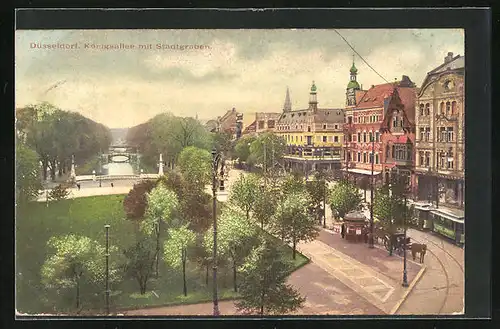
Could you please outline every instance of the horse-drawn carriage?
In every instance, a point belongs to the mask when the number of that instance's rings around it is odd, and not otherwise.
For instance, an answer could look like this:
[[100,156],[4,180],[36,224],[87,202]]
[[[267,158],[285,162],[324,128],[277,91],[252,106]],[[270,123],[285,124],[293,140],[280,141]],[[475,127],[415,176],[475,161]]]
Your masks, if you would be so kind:
[[427,248],[426,244],[412,243],[410,237],[405,237],[405,233],[400,231],[394,232],[392,233],[380,226],[374,226],[374,242],[381,243],[383,244],[387,251],[391,252],[391,247],[399,256],[403,255],[405,249],[412,252],[413,261],[416,259],[416,254],[419,253],[419,260],[422,264]]

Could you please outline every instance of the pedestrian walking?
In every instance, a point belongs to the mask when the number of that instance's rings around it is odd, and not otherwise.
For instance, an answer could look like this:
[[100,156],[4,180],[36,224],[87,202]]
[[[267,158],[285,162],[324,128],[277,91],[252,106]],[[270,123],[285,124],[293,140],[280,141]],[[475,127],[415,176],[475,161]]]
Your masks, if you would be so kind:
[[343,240],[345,237],[345,225],[346,224],[342,223],[341,228],[341,236]]
[[81,186],[78,182],[76,185],[78,190],[80,190]]
[[115,184],[111,183],[111,187],[114,187],[114,185]]

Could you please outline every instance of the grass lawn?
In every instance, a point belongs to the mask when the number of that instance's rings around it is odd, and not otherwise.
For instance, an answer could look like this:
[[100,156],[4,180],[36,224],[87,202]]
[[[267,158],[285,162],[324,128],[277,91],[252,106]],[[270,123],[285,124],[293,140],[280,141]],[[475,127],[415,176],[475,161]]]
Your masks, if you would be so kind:
[[[41,283],[40,269],[45,261],[51,254],[46,245],[50,237],[71,234],[87,236],[105,246],[105,224],[110,224],[110,245],[117,246],[119,250],[123,250],[135,243],[136,224],[126,219],[122,204],[125,195],[105,195],[52,202],[47,208],[45,203],[32,203],[21,209],[16,209],[16,309],[23,313],[41,313],[66,312],[74,309],[75,299],[74,288],[55,290],[47,290]],[[194,264],[188,263],[187,281],[188,297],[182,295],[182,273],[167,267],[160,260],[160,275],[158,279],[153,278],[149,284],[145,295],[139,295],[139,286],[134,279],[125,279],[111,286],[112,291],[110,300],[112,310],[129,309],[164,305],[187,304],[210,301],[212,297],[212,273],[210,269],[208,286],[205,282],[205,270]],[[231,299],[239,297],[232,290],[232,272],[230,268],[220,268],[218,285],[220,299]],[[104,287],[96,292],[86,294],[86,290],[82,287],[81,298],[84,309],[104,309]],[[294,264],[296,268],[303,267],[309,260],[298,252]],[[292,252],[288,246],[283,246],[285,252],[291,256]]]

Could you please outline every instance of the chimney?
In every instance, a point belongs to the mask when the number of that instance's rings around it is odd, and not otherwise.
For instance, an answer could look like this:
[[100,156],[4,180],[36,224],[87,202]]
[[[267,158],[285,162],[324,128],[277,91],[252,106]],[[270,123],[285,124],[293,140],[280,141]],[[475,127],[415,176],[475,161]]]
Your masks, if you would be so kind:
[[447,56],[444,59],[444,63],[449,63],[453,58],[453,52],[448,52]]

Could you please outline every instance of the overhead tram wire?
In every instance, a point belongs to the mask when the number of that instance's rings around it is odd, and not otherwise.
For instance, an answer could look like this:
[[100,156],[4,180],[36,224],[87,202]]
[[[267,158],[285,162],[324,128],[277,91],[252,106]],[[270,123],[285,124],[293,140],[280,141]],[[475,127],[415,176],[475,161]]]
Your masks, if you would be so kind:
[[386,79],[380,74],[364,59],[355,49],[345,38],[345,37],[340,34],[336,29],[333,29],[343,40],[353,51],[367,66],[371,69],[380,77],[387,83],[389,83],[390,82]]

